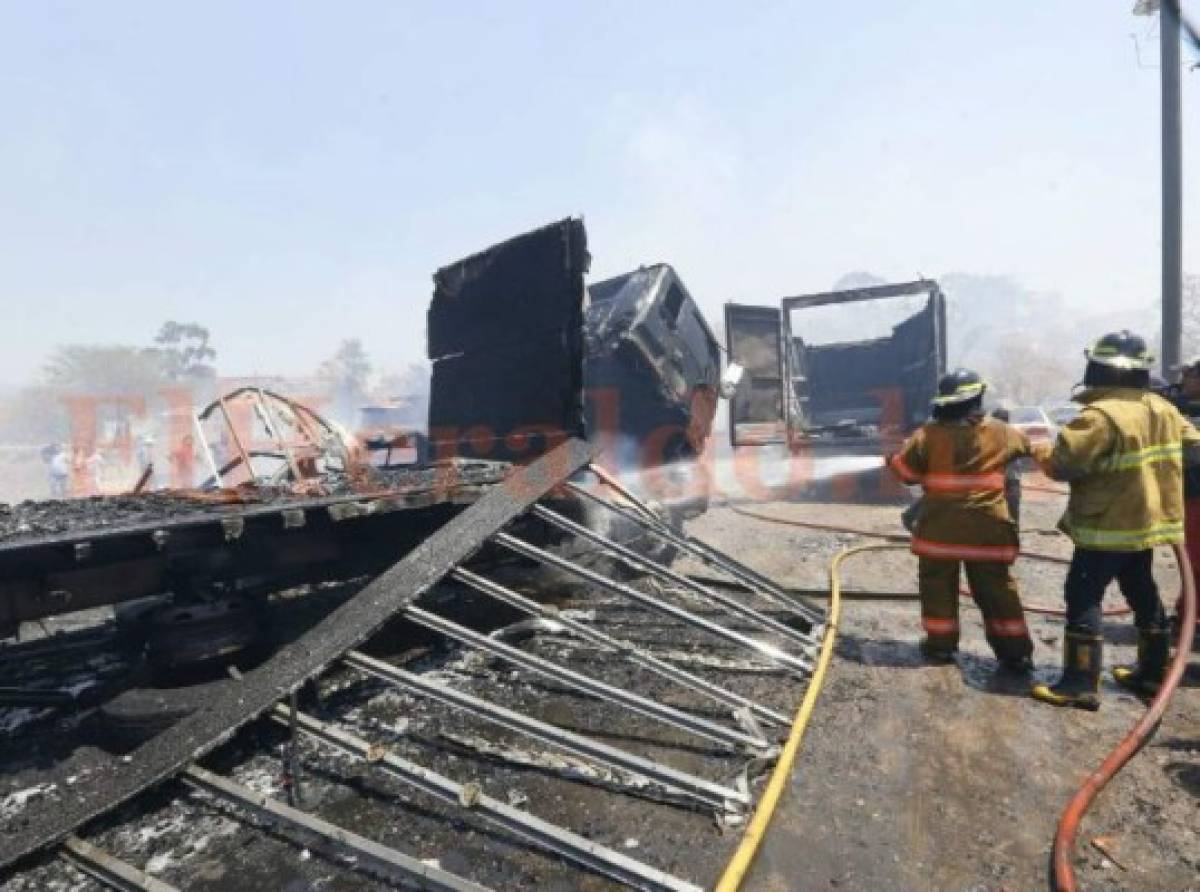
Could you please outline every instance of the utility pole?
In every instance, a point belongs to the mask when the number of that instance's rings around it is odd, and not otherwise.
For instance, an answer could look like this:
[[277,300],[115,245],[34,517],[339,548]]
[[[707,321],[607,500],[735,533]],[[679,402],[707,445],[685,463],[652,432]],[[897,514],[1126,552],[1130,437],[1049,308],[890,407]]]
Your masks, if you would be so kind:
[[1163,375],[1170,381],[1176,381],[1182,366],[1182,154],[1180,40],[1180,0],[1162,0],[1160,14],[1161,167],[1162,213],[1161,231],[1162,247],[1162,334],[1161,357]]

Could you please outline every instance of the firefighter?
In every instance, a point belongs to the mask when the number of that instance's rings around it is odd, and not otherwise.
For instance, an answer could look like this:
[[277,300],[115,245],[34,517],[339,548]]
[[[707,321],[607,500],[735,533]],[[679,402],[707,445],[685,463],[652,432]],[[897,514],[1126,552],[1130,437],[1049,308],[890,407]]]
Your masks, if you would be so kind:
[[923,493],[913,530],[910,549],[919,557],[919,585],[924,638],[920,646],[923,656],[933,662],[952,662],[959,643],[959,568],[963,566],[973,596],[983,614],[987,640],[1003,668],[1023,673],[1031,668],[1032,646],[1016,584],[1009,568],[1018,555],[1018,533],[1005,499],[1005,470],[1015,459],[1032,454],[1029,441],[1016,429],[981,412],[986,385],[977,373],[961,368],[941,378],[930,421],[917,431],[886,463],[905,484],[921,484]]
[[1113,669],[1116,681],[1142,694],[1154,692],[1164,676],[1169,654],[1170,638],[1165,612],[1152,573],[1154,546],[1184,542],[1183,452],[1195,453],[1200,446],[1200,435],[1172,404],[1149,390],[1152,359],[1142,338],[1126,330],[1107,334],[1085,353],[1087,361],[1082,390],[1074,398],[1084,407],[1078,416],[1061,430],[1052,450],[1039,451],[1038,459],[1047,475],[1070,484],[1070,499],[1059,527],[1076,545],[1065,584],[1067,624],[1064,636],[1064,666],[1061,678],[1053,685],[1037,684],[1032,696],[1053,705],[1099,709],[1099,678],[1102,665],[1101,604],[1106,587],[1115,579],[1134,613],[1138,633],[1137,664]]

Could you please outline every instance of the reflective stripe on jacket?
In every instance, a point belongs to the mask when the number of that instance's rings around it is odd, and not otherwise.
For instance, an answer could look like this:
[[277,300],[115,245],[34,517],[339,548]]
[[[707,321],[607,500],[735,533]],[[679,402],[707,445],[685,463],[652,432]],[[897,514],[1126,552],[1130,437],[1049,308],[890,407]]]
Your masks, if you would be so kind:
[[1029,441],[1016,429],[998,420],[975,415],[959,421],[933,421],[920,428],[889,461],[889,468],[905,483],[922,485],[925,494],[914,526],[911,548],[914,553],[932,559],[1013,563],[1019,551],[1017,528],[1010,515],[1005,497],[1005,469],[1014,459],[1031,454]]
[[1061,430],[1045,469],[1053,477],[1071,483],[1069,504],[1059,526],[1080,548],[1113,551],[1135,551],[1183,541],[1183,483],[1185,446],[1191,453],[1200,448],[1200,434],[1171,403],[1152,393],[1133,388],[1095,388],[1075,397],[1084,407],[1079,415]]

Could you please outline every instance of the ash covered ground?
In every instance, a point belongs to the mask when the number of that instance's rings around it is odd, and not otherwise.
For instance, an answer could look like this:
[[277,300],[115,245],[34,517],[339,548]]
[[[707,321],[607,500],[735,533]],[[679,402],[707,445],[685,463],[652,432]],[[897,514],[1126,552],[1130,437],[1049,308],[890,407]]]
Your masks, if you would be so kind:
[[[478,720],[341,669],[324,678],[319,706],[309,704],[326,720],[459,781],[477,783],[484,792],[698,884],[711,882],[736,844],[739,824],[724,826],[711,809],[674,798],[628,774],[557,754],[553,747],[501,731]],[[528,846],[461,809],[449,807],[363,765],[307,742],[302,745],[304,805],[311,812],[495,888],[597,889],[615,886]],[[380,884],[251,826],[230,827],[229,812],[175,783],[112,816],[87,837],[166,880],[191,889],[374,888]],[[585,698],[556,683],[438,641],[401,622],[374,640],[374,652],[477,695],[710,779],[734,785],[760,777],[765,765],[613,705]],[[785,712],[791,712],[803,690],[798,683],[745,653],[613,595],[550,588],[539,592],[594,624]],[[729,719],[713,703],[583,643],[557,634],[539,634],[520,640],[522,648],[627,689],[722,720]],[[259,791],[280,795],[285,734],[270,724],[260,722],[207,764]],[[36,759],[15,748],[8,753],[7,803],[38,794],[48,763],[67,758],[74,778],[107,756],[86,743],[69,742],[43,720],[31,730],[47,739]],[[278,598],[280,636],[303,627],[356,590],[350,585]],[[518,619],[514,614],[480,609],[458,590],[444,587],[431,600],[440,610],[486,628]],[[50,861],[9,881],[12,889],[88,888],[70,867]],[[668,598],[710,618],[717,615],[681,594],[665,593]],[[74,730],[85,740],[89,730],[85,718]],[[753,633],[753,629],[730,620],[729,626]]]

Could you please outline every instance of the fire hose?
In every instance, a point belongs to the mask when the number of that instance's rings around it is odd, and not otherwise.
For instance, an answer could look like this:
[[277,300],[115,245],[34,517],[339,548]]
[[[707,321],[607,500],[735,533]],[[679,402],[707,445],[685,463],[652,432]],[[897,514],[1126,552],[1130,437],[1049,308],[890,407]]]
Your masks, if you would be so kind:
[[[1077,886],[1071,861],[1081,820],[1099,793],[1149,739],[1161,720],[1169,700],[1182,678],[1192,643],[1196,618],[1196,594],[1190,565],[1184,548],[1174,545],[1184,596],[1182,627],[1177,652],[1163,683],[1141,719],[1076,793],[1060,817],[1054,841],[1052,863],[1055,888],[1061,892],[1074,892]],[[842,597],[840,573],[842,564],[850,557],[864,552],[904,548],[904,543],[895,541],[843,549],[830,564],[830,607],[826,633],[810,685],[799,708],[790,733],[745,834],[716,886],[716,892],[738,892],[770,825],[808,727],[831,661],[841,614]],[[902,538],[885,533],[884,538]]]
[[843,550],[835,556],[830,566],[830,605],[826,627],[817,663],[807,690],[795,717],[792,728],[744,835],[715,888],[717,892],[737,892],[749,869],[774,816],[779,801],[789,778],[824,682],[833,653],[841,612],[840,569],[843,562],[851,556],[865,552],[901,548],[898,543],[863,545]]
[[[865,529],[778,517],[745,509],[729,503],[728,507],[735,513],[761,521],[819,531],[881,539],[900,544],[909,542],[909,536],[895,533],[884,533]],[[1023,604],[1024,608],[1027,612],[1052,617],[1065,618],[1065,611],[1059,608],[1036,604]],[[1069,559],[1058,556],[1022,550],[1022,556],[1041,561],[1062,564],[1069,564]],[[1133,612],[1127,606],[1103,610],[1103,616],[1108,617],[1124,616]],[[960,592],[964,598],[970,598],[970,592]]]
[[[842,596],[840,570],[846,559],[865,552],[905,548],[908,536],[776,517],[742,509],[729,502],[732,511],[754,519],[815,530],[884,539],[884,543],[862,545],[841,550],[833,559],[829,568],[830,602],[826,631],[811,682],[802,701],[783,749],[743,838],[717,884],[715,892],[738,892],[770,825],[801,746],[831,662],[841,615]],[[1054,887],[1059,892],[1075,892],[1077,885],[1071,861],[1081,820],[1101,791],[1151,737],[1161,721],[1170,698],[1181,681],[1192,645],[1197,615],[1196,592],[1190,564],[1185,549],[1176,543],[1173,547],[1183,591],[1183,610],[1177,651],[1161,687],[1138,722],[1089,777],[1068,804],[1058,822],[1051,858]],[[1034,559],[1067,564],[1066,558],[1036,553],[1024,553]],[[1025,605],[1030,612],[1061,616],[1065,613],[1058,609]],[[621,487],[621,493],[643,508],[641,501]],[[1105,616],[1120,615],[1131,611],[1124,609],[1104,611]],[[601,474],[603,482],[619,486],[609,475]]]
[[1055,888],[1061,892],[1075,892],[1077,884],[1071,859],[1075,851],[1076,839],[1082,818],[1103,788],[1132,758],[1154,733],[1164,714],[1169,699],[1181,681],[1192,645],[1196,620],[1196,592],[1191,567],[1185,549],[1179,545],[1173,545],[1183,592],[1183,610],[1177,651],[1164,680],[1144,714],[1127,735],[1086,780],[1064,810],[1058,824],[1053,846],[1052,861]]

